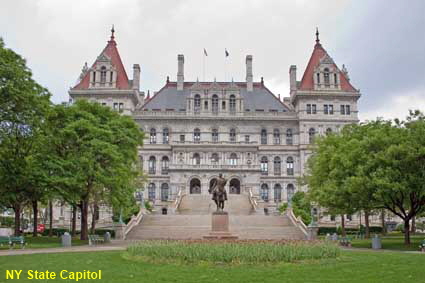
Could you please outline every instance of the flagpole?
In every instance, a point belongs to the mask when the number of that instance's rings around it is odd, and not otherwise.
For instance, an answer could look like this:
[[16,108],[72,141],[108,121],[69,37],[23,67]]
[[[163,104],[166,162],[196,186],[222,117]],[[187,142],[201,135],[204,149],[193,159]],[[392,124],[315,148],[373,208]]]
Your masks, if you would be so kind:
[[203,80],[205,83],[205,57],[206,57],[204,52],[203,57]]

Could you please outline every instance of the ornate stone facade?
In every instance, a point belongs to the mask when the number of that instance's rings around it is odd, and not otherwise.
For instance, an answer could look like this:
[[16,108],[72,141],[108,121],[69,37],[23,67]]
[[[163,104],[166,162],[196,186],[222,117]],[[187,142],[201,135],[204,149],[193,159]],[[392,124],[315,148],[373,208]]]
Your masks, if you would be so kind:
[[[133,79],[125,81],[126,76],[113,36],[105,49],[90,69],[83,70],[80,83],[68,92],[73,99],[83,98],[104,103],[133,117],[145,133],[144,146],[139,150],[141,166],[149,179],[141,195],[159,207],[170,206],[179,192],[190,194],[207,194],[212,180],[222,173],[228,180],[227,189],[229,194],[253,194],[263,206],[272,207],[289,200],[296,191],[309,189],[297,186],[297,178],[305,172],[305,165],[310,153],[310,145],[316,136],[339,131],[345,124],[358,122],[357,102],[361,93],[351,85],[345,67],[339,69],[320,43],[317,35],[316,44],[301,81],[297,81],[296,66],[290,66],[290,96],[280,101],[265,85],[262,78],[260,82],[253,82],[253,56],[246,55],[246,82],[188,82],[184,80],[184,55],[178,55],[177,81],[169,81],[151,97],[139,92],[140,68],[135,64]],[[110,81],[106,80],[102,71],[109,70]]]

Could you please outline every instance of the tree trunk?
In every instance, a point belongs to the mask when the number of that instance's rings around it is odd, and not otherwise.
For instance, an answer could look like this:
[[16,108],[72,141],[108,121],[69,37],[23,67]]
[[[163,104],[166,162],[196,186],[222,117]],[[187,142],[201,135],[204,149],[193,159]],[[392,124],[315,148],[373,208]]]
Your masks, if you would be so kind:
[[76,233],[76,221],[77,211],[77,207],[74,203],[74,205],[72,205],[72,222],[71,233],[72,237],[75,237]]
[[15,215],[15,224],[14,235],[16,236],[20,236],[21,232],[21,223],[20,219],[21,215],[21,205],[19,204],[15,204],[13,208]]
[[91,228],[91,233],[94,234],[95,234],[96,219],[98,210],[97,204],[95,202],[93,205],[93,209]]
[[410,219],[406,218],[405,220],[404,218],[404,244],[406,245],[410,245],[410,225],[409,223]]
[[369,219],[369,211],[365,210],[364,212],[365,222],[365,237],[366,239],[370,238],[370,234]]
[[412,217],[411,222],[412,222],[411,227],[411,233],[414,234],[415,234],[416,230],[416,224],[415,217]]
[[52,237],[53,235],[53,204],[51,199],[49,202],[49,237]]
[[38,235],[37,229],[38,223],[38,202],[36,201],[32,201],[33,217],[33,237],[37,237]]
[[386,210],[382,209],[381,214],[382,230],[382,234],[385,235],[387,234],[387,229],[385,223],[385,211]]
[[345,216],[343,213],[341,216],[341,223],[342,233],[342,237],[346,237],[345,224]]
[[81,232],[80,239],[83,240],[87,240],[88,238],[88,207],[89,203],[88,202],[88,198],[86,198],[81,201]]

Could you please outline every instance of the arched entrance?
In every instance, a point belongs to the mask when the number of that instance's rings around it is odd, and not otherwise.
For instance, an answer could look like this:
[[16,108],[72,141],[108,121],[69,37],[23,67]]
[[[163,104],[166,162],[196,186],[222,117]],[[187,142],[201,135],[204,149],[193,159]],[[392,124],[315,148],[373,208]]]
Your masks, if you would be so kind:
[[234,178],[230,180],[229,187],[229,193],[232,194],[240,194],[241,191],[240,186],[240,181],[236,178]]
[[193,178],[190,182],[190,194],[201,194],[201,183],[199,179],[197,178]]

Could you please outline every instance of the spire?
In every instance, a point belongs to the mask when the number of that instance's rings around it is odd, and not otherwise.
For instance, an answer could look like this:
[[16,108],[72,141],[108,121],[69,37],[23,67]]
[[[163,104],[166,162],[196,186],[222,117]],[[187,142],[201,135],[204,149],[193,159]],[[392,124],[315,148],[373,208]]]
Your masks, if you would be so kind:
[[111,32],[111,38],[110,36],[111,41],[114,41],[114,37],[115,39],[114,34],[115,30],[114,29],[114,25],[112,25]]
[[319,34],[318,27],[316,27],[316,45],[320,45],[320,43]]

